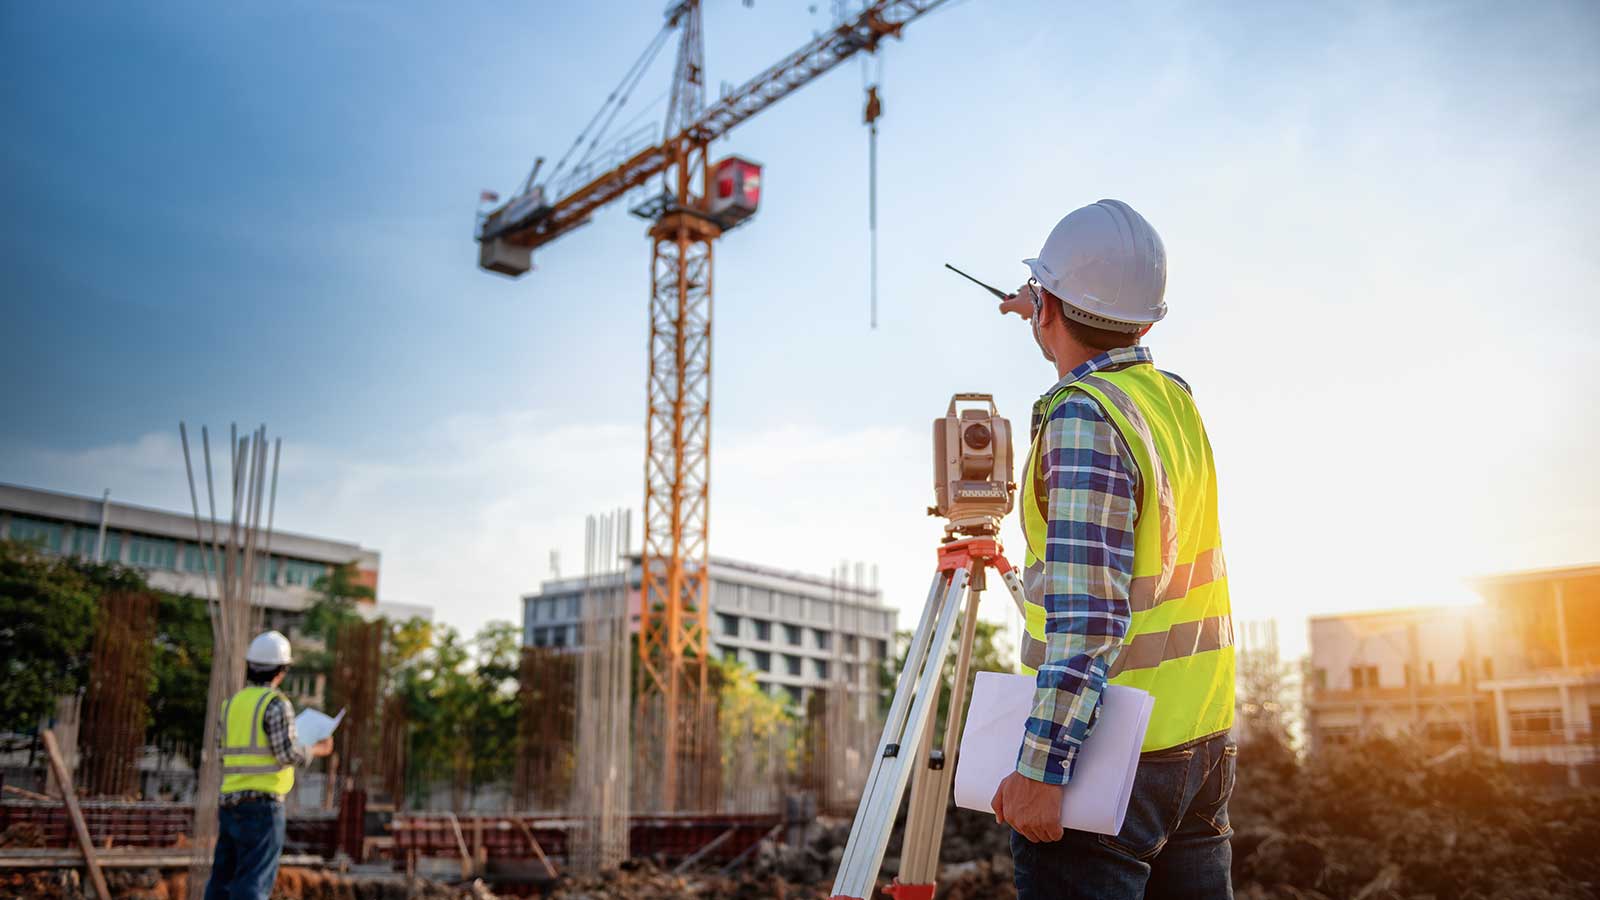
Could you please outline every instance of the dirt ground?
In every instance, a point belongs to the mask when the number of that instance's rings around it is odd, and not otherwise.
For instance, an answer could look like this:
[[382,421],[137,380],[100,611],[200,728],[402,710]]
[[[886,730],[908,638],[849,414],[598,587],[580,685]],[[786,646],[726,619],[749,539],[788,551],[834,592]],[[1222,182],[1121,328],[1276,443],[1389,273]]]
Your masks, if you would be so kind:
[[[1241,747],[1238,781],[1231,806],[1234,884],[1241,900],[1600,900],[1600,788],[1572,789],[1529,780],[1526,770],[1510,769],[1482,755],[1456,753],[1437,756],[1404,744],[1375,742],[1307,763],[1275,744]],[[677,875],[647,860],[632,860],[620,871],[589,879],[566,879],[549,895],[557,900],[767,900],[826,900],[849,829],[848,820],[815,824],[803,846],[764,845],[732,876],[700,872]],[[1014,897],[1007,831],[990,816],[951,808],[947,815],[941,853],[940,900],[1003,900]],[[318,870],[284,868],[273,896],[279,900],[494,900],[483,885],[457,886],[352,878]],[[19,873],[0,873],[0,897],[75,900],[86,896],[77,872]],[[185,895],[186,873],[162,875],[154,870],[114,870],[107,874],[116,900],[178,900]],[[40,846],[39,835],[22,826],[0,834],[0,847]],[[898,830],[883,868],[885,882],[897,871]]]

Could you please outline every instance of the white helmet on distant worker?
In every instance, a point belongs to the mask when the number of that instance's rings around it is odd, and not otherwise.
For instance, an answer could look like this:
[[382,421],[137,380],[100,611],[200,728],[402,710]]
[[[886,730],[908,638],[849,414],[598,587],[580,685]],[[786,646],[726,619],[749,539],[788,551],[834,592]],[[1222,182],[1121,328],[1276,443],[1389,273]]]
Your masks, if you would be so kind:
[[1131,333],[1142,331],[1165,316],[1166,253],[1159,235],[1140,214],[1121,201],[1108,199],[1074,210],[1056,224],[1036,258],[1023,260],[1039,284],[1063,302],[1065,315],[1084,324],[1108,330]]
[[289,665],[291,661],[291,650],[289,641],[280,632],[273,630],[261,634],[252,640],[245,657],[247,663],[261,667],[282,666]]

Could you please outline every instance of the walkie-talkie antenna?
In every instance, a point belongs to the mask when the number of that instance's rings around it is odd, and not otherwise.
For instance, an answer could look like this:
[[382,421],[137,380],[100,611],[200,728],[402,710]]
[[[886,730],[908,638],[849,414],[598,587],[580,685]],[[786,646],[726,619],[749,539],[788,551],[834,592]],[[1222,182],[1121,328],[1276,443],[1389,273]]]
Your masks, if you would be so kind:
[[1012,296],[999,289],[985,283],[964,272],[946,262],[945,267],[964,278],[983,288],[998,299],[1003,301]]

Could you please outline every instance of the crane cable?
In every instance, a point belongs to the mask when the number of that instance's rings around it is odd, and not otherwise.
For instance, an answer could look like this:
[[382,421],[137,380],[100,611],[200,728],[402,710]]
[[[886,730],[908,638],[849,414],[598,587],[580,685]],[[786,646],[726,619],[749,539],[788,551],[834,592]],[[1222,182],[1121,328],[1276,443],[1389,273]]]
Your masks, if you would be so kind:
[[[613,114],[607,121],[607,127],[640,79],[665,43],[673,28],[671,23],[662,26],[652,41],[629,68],[616,88],[612,91],[551,172],[547,182],[552,184],[601,118],[611,109]],[[582,165],[590,156],[601,135],[597,133],[589,144],[589,148],[574,166],[574,170]],[[525,184],[524,191],[532,185]]]
[[869,128],[869,271],[870,327],[875,331],[877,327],[878,285],[877,185],[877,119],[882,115],[882,105],[878,90],[882,83],[883,61],[880,49],[873,52],[876,62],[877,73],[872,83],[868,84],[868,59],[863,55],[861,71],[866,100],[863,121]]

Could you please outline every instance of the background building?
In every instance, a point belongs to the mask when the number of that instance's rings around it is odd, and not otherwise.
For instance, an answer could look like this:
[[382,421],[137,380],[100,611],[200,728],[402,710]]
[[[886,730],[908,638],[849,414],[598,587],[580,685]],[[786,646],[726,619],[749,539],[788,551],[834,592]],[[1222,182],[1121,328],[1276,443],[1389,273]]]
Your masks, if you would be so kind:
[[[47,552],[120,563],[143,571],[152,588],[208,598],[207,563],[210,555],[196,540],[193,516],[123,503],[0,483],[0,538],[34,543]],[[334,566],[355,563],[359,583],[378,590],[380,553],[352,543],[274,530],[270,544],[270,563],[259,568],[257,603],[263,608],[265,627],[287,632],[297,625],[314,596],[312,585]],[[377,612],[375,605],[364,604],[368,616]],[[421,608],[405,607],[408,614]]]
[[1491,747],[1506,762],[1552,767],[1572,783],[1600,780],[1597,768],[1600,716],[1600,565],[1493,575],[1472,583],[1485,602],[1483,606],[1379,611],[1315,617],[1310,622],[1311,668],[1307,696],[1307,730],[1313,752],[1373,734],[1415,734],[1443,745],[1467,744]]
[[1377,611],[1315,617],[1310,620],[1311,661],[1306,702],[1307,735],[1313,752],[1376,734],[1414,733],[1443,744],[1491,742],[1493,730],[1490,698],[1478,689],[1479,682],[1493,666],[1484,652],[1490,642],[1490,620],[1481,607],[1445,607]]
[[[713,557],[710,561],[710,623],[713,654],[742,663],[752,670],[760,684],[774,694],[782,693],[794,704],[803,703],[813,688],[843,685],[851,689],[877,690],[880,665],[891,653],[899,611],[885,606],[878,589]],[[581,646],[582,603],[586,588],[592,590],[598,580],[614,584],[615,576],[559,578],[544,582],[539,592],[523,596],[523,642],[529,646]],[[638,554],[629,556],[626,577],[632,620],[637,629],[641,569]]]
[[1508,761],[1565,768],[1570,783],[1597,782],[1597,747],[1600,743],[1600,564],[1506,574],[1476,580],[1472,586],[1485,600],[1494,617],[1496,641],[1492,667],[1479,687],[1492,698],[1500,756]]

